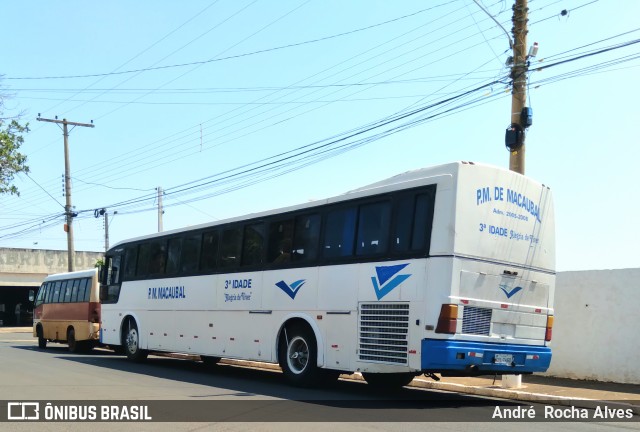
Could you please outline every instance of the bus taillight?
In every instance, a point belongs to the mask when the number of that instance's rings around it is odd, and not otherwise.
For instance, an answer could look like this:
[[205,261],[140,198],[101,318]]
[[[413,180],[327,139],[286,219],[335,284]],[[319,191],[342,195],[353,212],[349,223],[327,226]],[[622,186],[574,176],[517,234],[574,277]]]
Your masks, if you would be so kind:
[[458,310],[458,306],[454,304],[442,304],[441,311],[438,320],[437,326],[435,332],[438,333],[442,333],[455,334],[457,325]]
[[554,321],[554,316],[552,315],[548,315],[547,318],[546,330],[545,335],[545,341],[551,341],[552,337],[552,329]]
[[94,308],[91,314],[91,316],[90,321],[93,323],[98,323],[100,322],[100,318],[99,313],[97,308]]

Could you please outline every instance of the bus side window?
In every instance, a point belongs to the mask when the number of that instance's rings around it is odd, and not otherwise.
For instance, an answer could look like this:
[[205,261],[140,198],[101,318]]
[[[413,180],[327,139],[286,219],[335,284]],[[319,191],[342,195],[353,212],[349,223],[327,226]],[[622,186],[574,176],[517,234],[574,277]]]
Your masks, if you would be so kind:
[[125,248],[125,253],[123,275],[123,280],[131,280],[135,279],[136,270],[137,250],[137,246],[132,246],[134,247],[129,247]]
[[356,253],[358,256],[377,254],[383,253],[387,251],[387,247],[389,232],[391,206],[389,202],[365,204],[360,207],[358,227],[358,239]]
[[200,265],[200,269],[205,272],[214,270],[217,266],[218,251],[219,245],[219,236],[218,231],[212,231],[210,232],[206,232],[203,234],[201,260]]
[[167,260],[166,271],[166,275],[176,275],[178,272],[180,260],[182,245],[182,238],[173,238],[168,240]]
[[317,214],[303,215],[296,217],[295,224],[292,251],[292,258],[294,262],[311,262],[317,259],[320,237],[321,216]]
[[201,239],[201,234],[196,235],[192,235],[184,238],[182,242],[182,247],[180,259],[180,274],[194,274],[198,269]]
[[433,210],[431,204],[429,195],[425,194],[416,195],[416,200],[414,216],[414,224],[412,240],[412,250],[421,250],[425,248],[430,233],[431,225],[430,217]]
[[337,209],[330,211],[327,216],[326,228],[324,238],[323,256],[330,259],[337,258],[349,257],[353,255],[353,249],[355,238],[355,229],[357,212],[355,207],[348,207],[350,208]]
[[242,253],[242,265],[248,266],[262,264],[263,260],[264,244],[264,223],[259,223],[255,224],[245,224],[244,231]]
[[240,262],[240,256],[242,244],[242,232],[240,228],[230,228],[223,231],[220,248],[220,263],[221,267],[236,267]]
[[285,264],[291,261],[291,257],[293,240],[293,235],[294,219],[272,222],[269,227],[268,245],[267,262],[275,264]]
[[396,202],[395,209],[395,221],[393,241],[392,247],[394,252],[405,252],[409,250],[410,246],[410,242],[413,223],[414,195],[407,196],[405,195]]
[[404,252],[424,250],[428,245],[431,227],[431,220],[433,212],[433,202],[432,195],[428,193],[422,193],[415,195],[405,195],[396,203],[395,212],[395,221],[393,243],[393,252]]

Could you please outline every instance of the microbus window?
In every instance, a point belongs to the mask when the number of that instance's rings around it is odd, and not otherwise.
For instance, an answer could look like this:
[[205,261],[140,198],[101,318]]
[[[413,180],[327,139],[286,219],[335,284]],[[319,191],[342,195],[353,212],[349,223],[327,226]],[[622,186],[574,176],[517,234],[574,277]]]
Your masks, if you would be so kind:
[[64,287],[64,297],[59,301],[67,303],[71,302],[71,296],[73,284],[73,280],[67,280]]
[[54,287],[52,296],[51,301],[51,303],[57,303],[59,300],[61,287],[61,283],[60,281],[56,281]]
[[89,278],[83,278],[80,283],[80,287],[84,287],[84,294],[81,301],[88,302],[90,301],[91,285],[91,279]]
[[358,236],[356,254],[359,256],[384,253],[387,249],[391,210],[391,206],[389,202],[375,203],[362,205],[360,208],[358,228]]
[[45,300],[46,303],[52,303],[53,301],[53,295],[55,284],[55,282],[48,282],[47,292]]
[[40,288],[38,292],[35,304],[36,306],[43,303],[45,297],[46,289],[46,283],[43,283]]
[[80,283],[80,279],[74,279],[71,293],[71,297],[70,301],[73,302],[77,302],[78,300],[78,288]]
[[79,280],[78,288],[77,301],[79,302],[83,302],[84,300],[86,288],[87,285],[84,278]]
[[355,207],[339,209],[330,211],[327,215],[326,230],[325,229],[323,255],[324,257],[330,259],[352,256],[355,236],[355,229],[357,212]]
[[320,241],[321,216],[318,214],[296,216],[292,252],[292,259],[294,262],[307,263],[316,260]]

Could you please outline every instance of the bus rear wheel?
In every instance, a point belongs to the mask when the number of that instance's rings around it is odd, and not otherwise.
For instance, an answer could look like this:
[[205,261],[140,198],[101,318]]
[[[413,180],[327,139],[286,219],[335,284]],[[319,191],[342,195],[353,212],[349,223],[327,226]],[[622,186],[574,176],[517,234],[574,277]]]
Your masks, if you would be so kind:
[[281,337],[279,347],[279,362],[285,377],[292,384],[298,386],[309,386],[318,382],[320,375],[317,365],[317,348],[316,339],[313,333],[309,327],[304,325],[293,325],[289,329],[285,328]]
[[73,327],[70,327],[67,332],[67,340],[68,348],[71,353],[77,353],[80,349],[80,345],[76,340],[75,335],[75,331]]
[[416,375],[413,373],[362,373],[363,377],[369,385],[376,389],[386,390],[391,389],[398,389],[407,385],[412,382]]
[[43,328],[40,326],[38,326],[36,332],[37,332],[38,342],[38,347],[41,349],[45,349],[47,344],[47,339],[44,338],[43,333]]
[[128,359],[138,362],[144,361],[149,353],[145,350],[141,350],[139,345],[140,341],[138,329],[136,322],[133,318],[129,318],[125,324],[124,333],[124,340],[123,342],[125,353]]

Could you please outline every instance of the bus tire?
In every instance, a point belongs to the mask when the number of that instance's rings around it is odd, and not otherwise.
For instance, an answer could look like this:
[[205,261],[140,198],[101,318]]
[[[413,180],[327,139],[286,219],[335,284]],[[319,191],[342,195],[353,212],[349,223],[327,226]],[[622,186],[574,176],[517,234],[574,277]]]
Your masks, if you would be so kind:
[[200,358],[204,365],[209,366],[213,366],[217,365],[220,361],[222,357],[208,356],[201,355]]
[[47,339],[44,338],[43,334],[43,330],[42,326],[39,325],[36,330],[37,335],[38,339],[38,348],[43,349],[45,349],[47,344]]
[[317,345],[315,336],[312,330],[306,325],[297,324],[284,329],[280,339],[279,348],[279,362],[285,377],[290,384],[303,387],[310,386],[317,383],[321,375],[317,363]]
[[75,335],[75,331],[73,327],[70,327],[67,332],[67,340],[68,348],[71,353],[76,353],[80,351],[80,343],[76,341]]
[[394,389],[398,389],[407,385],[412,382],[416,375],[413,373],[362,373],[363,377],[369,385],[376,389],[385,390]]
[[139,344],[140,341],[138,328],[136,322],[133,318],[129,318],[125,324],[124,329],[124,337],[123,344],[127,358],[136,362],[141,362],[145,360],[148,354],[148,351],[140,349]]

